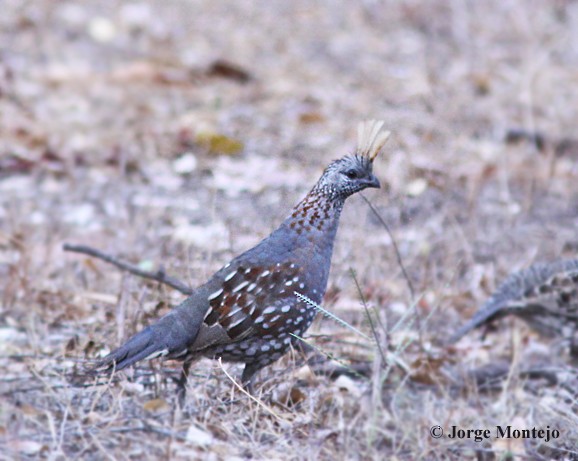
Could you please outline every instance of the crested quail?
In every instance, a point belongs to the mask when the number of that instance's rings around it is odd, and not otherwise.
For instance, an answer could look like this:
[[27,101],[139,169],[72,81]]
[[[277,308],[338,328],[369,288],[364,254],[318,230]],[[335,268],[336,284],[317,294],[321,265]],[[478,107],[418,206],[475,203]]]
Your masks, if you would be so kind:
[[389,132],[383,130],[384,121],[367,121],[359,124],[357,153],[333,161],[325,170],[318,182],[275,231],[253,248],[236,257],[195,290],[187,299],[155,323],[133,336],[125,343],[102,359],[93,369],[93,374],[123,369],[141,360],[163,357],[184,362],[178,390],[181,401],[184,393],[188,370],[192,362],[201,357],[220,358],[225,361],[245,363],[241,382],[250,389],[255,373],[277,360],[297,341],[295,336],[302,336],[314,319],[317,310],[294,294],[298,292],[316,303],[321,303],[327,284],[334,241],[341,211],[345,201],[349,196],[366,188],[380,188],[380,183],[373,173],[373,161],[386,142]]
[[533,329],[546,336],[571,336],[578,328],[578,259],[573,260],[561,260],[547,264],[536,264],[526,269],[510,275],[499,288],[468,322],[464,325],[450,338],[450,342],[456,342],[473,329],[499,318],[512,314],[521,318],[529,324]]

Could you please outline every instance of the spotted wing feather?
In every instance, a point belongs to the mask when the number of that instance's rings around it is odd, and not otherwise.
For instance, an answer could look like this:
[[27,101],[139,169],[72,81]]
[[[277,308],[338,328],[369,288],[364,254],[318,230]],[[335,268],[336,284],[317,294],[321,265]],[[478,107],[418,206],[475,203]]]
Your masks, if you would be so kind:
[[267,330],[274,329],[279,326],[280,319],[287,317],[292,305],[297,303],[293,293],[295,289],[302,290],[306,288],[300,277],[301,269],[294,263],[279,263],[268,267],[252,267],[241,265],[225,270],[220,287],[208,295],[209,308],[206,312],[201,330],[197,339],[190,349],[191,353],[197,353],[220,344],[238,342],[251,336],[267,334]]

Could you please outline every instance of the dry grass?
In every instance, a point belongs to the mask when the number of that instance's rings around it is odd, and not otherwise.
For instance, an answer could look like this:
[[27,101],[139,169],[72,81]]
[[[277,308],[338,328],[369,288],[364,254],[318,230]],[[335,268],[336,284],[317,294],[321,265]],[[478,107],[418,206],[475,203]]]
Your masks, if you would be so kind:
[[[575,373],[563,345],[537,336],[517,321],[502,321],[482,341],[477,331],[452,348],[442,343],[508,273],[533,262],[576,254],[578,142],[575,132],[578,102],[578,5],[572,1],[428,2],[417,0],[394,2],[310,2],[108,1],[66,2],[4,0],[0,17],[0,281],[0,458],[11,459],[249,459],[578,459]],[[365,194],[392,230],[416,294],[412,297],[393,250],[391,238],[360,196],[346,205],[336,247],[326,308],[367,335],[373,336],[350,269],[354,271],[383,348],[409,365],[410,373],[383,363],[374,343],[329,319],[318,319],[307,340],[353,367],[371,369],[368,379],[314,375],[296,352],[260,374],[259,402],[247,397],[227,376],[238,377],[239,367],[204,360],[193,370],[185,409],[173,411],[175,364],[154,362],[113,378],[111,382],[71,388],[66,378],[183,299],[172,290],[121,273],[94,260],[61,252],[63,242],[88,244],[149,268],[162,267],[195,286],[231,257],[265,237],[313,183],[327,161],[354,149],[356,121],[369,117],[386,119],[394,136],[376,170],[389,189]],[[479,430],[509,424],[515,429],[556,427],[562,436],[552,441],[489,438],[483,442],[430,437],[433,425]]]

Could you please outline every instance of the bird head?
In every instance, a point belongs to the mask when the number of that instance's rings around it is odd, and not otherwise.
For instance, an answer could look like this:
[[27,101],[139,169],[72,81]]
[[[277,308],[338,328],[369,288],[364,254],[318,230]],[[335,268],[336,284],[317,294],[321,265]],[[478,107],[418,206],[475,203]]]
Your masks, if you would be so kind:
[[344,199],[355,193],[368,188],[380,188],[380,182],[373,173],[373,162],[385,144],[391,132],[383,130],[384,121],[371,120],[362,122],[358,125],[358,143],[355,155],[347,155],[340,159],[332,162],[325,170],[318,184],[319,188],[325,193],[335,198]]

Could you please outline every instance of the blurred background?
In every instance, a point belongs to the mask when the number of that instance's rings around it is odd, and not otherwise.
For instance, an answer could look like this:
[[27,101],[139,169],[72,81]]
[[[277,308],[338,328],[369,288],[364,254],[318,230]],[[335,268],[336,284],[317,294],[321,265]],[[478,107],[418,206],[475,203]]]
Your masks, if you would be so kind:
[[[8,456],[82,456],[126,459],[139,456],[294,459],[378,459],[385,454],[403,459],[441,459],[442,452],[460,459],[472,452],[466,442],[430,439],[429,426],[447,421],[473,428],[514,421],[520,426],[545,425],[555,416],[567,442],[577,427],[573,405],[550,386],[529,389],[521,380],[500,388],[500,394],[454,399],[449,393],[461,372],[505,360],[515,365],[565,359],[556,347],[517,322],[504,322],[482,342],[475,332],[454,348],[444,348],[442,340],[469,317],[508,273],[538,261],[574,256],[578,247],[578,137],[576,130],[578,99],[578,3],[574,1],[303,1],[108,1],[2,0],[0,19],[0,357],[7,376],[1,383],[0,432]],[[404,318],[406,327],[388,332],[388,348],[410,343],[401,355],[411,368],[410,375],[387,374],[376,389],[376,382],[313,377],[288,358],[263,376],[274,403],[283,401],[282,392],[300,392],[297,405],[275,407],[289,428],[246,400],[215,409],[215,396],[228,397],[232,386],[215,362],[202,362],[192,385],[191,418],[176,423],[165,400],[173,388],[156,372],[156,384],[122,381],[109,388],[68,389],[64,377],[84,359],[97,357],[183,299],[181,293],[122,273],[91,258],[62,252],[62,243],[87,244],[151,270],[162,268],[194,287],[225,262],[269,234],[315,182],[329,161],[355,150],[356,124],[366,118],[383,119],[394,134],[374,169],[386,188],[364,193],[391,230],[391,236],[360,196],[346,204],[336,246],[326,308],[368,332],[356,280],[364,297],[389,326]],[[319,319],[310,333],[343,361],[372,363],[375,350],[331,320]],[[486,450],[501,454],[575,453],[575,445],[547,453],[518,440],[507,444],[493,440]],[[393,235],[416,293],[411,293],[393,249]]]

